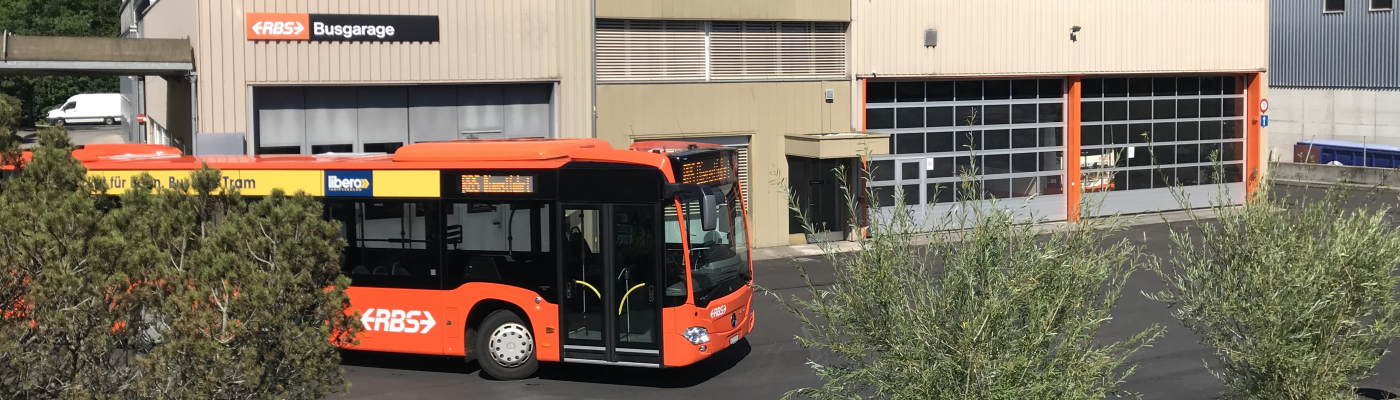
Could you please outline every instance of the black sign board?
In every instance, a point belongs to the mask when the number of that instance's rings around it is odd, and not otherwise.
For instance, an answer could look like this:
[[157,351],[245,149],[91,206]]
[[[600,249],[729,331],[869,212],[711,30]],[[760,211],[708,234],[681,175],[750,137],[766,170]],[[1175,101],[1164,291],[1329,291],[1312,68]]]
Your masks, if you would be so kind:
[[309,14],[311,41],[373,41],[396,42],[439,42],[439,18],[435,16],[397,15],[357,15],[335,14]]

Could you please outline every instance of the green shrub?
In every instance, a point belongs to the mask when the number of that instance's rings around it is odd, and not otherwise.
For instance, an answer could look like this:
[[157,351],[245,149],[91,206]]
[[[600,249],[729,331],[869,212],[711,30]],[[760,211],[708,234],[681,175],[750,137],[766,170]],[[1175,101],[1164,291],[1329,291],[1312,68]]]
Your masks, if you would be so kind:
[[1265,179],[1258,191],[1241,206],[1214,206],[1215,221],[1193,217],[1191,223],[1172,229],[1173,255],[1167,264],[1155,260],[1151,265],[1167,285],[1164,291],[1148,296],[1177,306],[1171,314],[1199,336],[1201,344],[1214,348],[1218,364],[1211,372],[1228,387],[1230,397],[1244,399],[1353,399],[1356,383],[1367,376],[1400,331],[1395,293],[1397,282],[1396,268],[1400,263],[1400,236],[1384,218],[1387,208],[1349,210],[1344,204],[1350,190],[1340,185],[1333,186],[1322,200],[1313,201],[1270,194],[1274,185]]

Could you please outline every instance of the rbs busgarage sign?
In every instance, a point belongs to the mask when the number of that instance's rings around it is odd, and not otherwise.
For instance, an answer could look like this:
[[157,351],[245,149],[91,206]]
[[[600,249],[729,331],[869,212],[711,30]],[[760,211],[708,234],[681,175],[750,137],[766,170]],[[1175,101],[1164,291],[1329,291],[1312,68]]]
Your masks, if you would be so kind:
[[403,15],[298,14],[291,13],[247,13],[246,18],[248,41],[330,41],[353,42],[439,42],[439,21],[437,16]]

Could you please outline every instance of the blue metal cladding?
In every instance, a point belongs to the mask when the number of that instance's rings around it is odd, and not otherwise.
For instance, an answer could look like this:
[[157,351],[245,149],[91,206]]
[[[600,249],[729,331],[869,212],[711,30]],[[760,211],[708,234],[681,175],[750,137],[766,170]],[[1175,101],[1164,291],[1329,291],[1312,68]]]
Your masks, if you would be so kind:
[[1360,143],[1335,140],[1311,140],[1298,142],[1295,146],[1295,153],[1299,156],[1308,158],[1302,161],[1295,158],[1295,162],[1328,164],[1334,161],[1342,165],[1375,167],[1382,168],[1400,168],[1400,146]]
[[1391,88],[1400,88],[1400,10],[1370,11],[1371,0],[1346,0],[1346,11],[1339,13],[1323,13],[1323,0],[1273,0],[1270,9],[1270,85],[1276,87]]

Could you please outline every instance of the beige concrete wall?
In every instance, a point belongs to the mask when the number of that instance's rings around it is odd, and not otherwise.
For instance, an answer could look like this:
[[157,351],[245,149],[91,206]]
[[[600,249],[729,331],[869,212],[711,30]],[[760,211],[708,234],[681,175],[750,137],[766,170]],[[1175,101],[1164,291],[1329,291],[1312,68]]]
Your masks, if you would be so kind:
[[[622,84],[598,86],[598,137],[607,140],[615,146],[626,146],[635,141],[651,139],[714,136],[750,136],[750,176],[752,189],[751,224],[755,247],[788,245],[788,215],[784,190],[773,185],[774,178],[787,178],[787,166],[784,146],[785,134],[845,132],[851,126],[849,109],[852,97],[847,81],[808,82],[699,83],[695,84]],[[828,104],[824,99],[824,89],[835,89],[835,100]]]
[[[143,36],[147,38],[189,39],[190,45],[197,48],[199,44],[198,36],[197,1],[157,1],[148,11],[144,19]],[[167,112],[168,93],[169,87],[165,79],[158,77],[146,77],[146,114],[150,123],[165,127],[171,126],[170,116]],[[199,70],[199,63],[196,59],[196,70]],[[148,133],[147,138],[154,137]],[[180,114],[187,116],[187,112]]]
[[849,21],[851,16],[851,0],[649,0],[597,0],[597,18],[643,19],[680,19],[777,21],[790,20],[811,21]]
[[[204,132],[248,132],[248,86],[290,84],[406,84],[559,81],[559,130],[562,137],[591,137],[591,13],[588,1],[560,0],[209,0],[198,2],[197,67],[199,71],[199,129]],[[249,42],[245,37],[246,12],[353,14],[436,15],[440,17],[440,42],[429,43]]]
[[1303,88],[1271,88],[1270,127],[1273,133],[1268,142],[1269,148],[1279,155],[1283,161],[1292,161],[1293,144],[1302,140],[1329,139],[1395,145],[1400,144],[1400,110],[1394,106],[1400,103],[1400,91],[1355,89]]
[[[980,75],[1236,71],[1261,71],[1268,67],[1269,0],[1009,0],[987,1],[944,0],[861,0],[852,2],[851,47],[852,73],[860,77],[879,76]],[[940,41],[936,47],[924,47],[924,30],[938,29]],[[1071,27],[1080,26],[1076,41],[1071,41]]]

